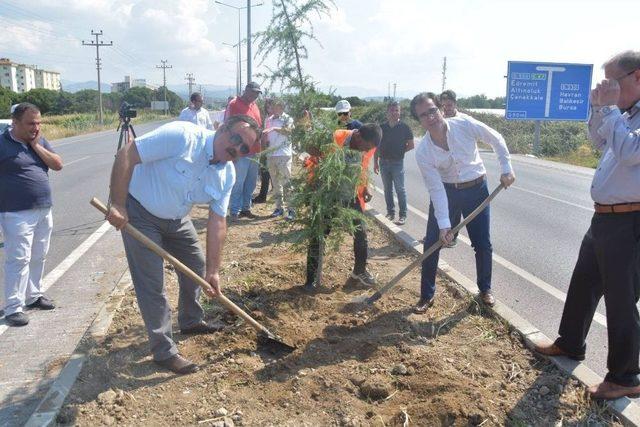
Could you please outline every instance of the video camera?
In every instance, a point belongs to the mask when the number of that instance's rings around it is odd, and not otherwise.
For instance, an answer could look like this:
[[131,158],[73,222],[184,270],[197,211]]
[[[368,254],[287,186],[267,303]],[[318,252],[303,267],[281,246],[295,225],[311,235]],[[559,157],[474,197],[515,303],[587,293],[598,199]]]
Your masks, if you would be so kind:
[[119,114],[120,120],[125,120],[129,119],[134,118],[137,116],[137,110],[133,109],[131,104],[130,104],[126,102],[122,102],[122,103],[119,110]]

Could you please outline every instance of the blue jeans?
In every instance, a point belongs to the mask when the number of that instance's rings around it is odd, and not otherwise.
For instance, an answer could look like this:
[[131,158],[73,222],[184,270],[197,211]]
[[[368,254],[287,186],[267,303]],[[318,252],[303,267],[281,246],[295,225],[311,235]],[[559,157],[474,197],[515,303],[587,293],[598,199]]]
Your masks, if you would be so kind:
[[253,191],[255,190],[259,167],[258,161],[252,156],[238,158],[234,163],[236,174],[236,180],[231,192],[230,201],[230,211],[232,215],[236,215],[242,210],[250,210]]
[[386,160],[381,158],[379,161],[381,178],[383,183],[387,214],[393,215],[395,211],[393,192],[393,187],[395,187],[398,199],[399,211],[399,216],[406,218],[407,212],[407,205],[406,192],[404,184],[404,177],[403,160]]
[[[490,240],[490,207],[488,206],[466,226],[472,246],[475,252],[477,280],[478,289],[482,292],[491,290],[492,260],[492,246]],[[475,186],[464,189],[456,189],[445,184],[449,208],[449,215],[452,223],[462,215],[466,217],[489,196],[486,180]],[[421,285],[421,298],[430,299],[435,294],[435,281],[439,256],[439,249],[422,262]],[[432,203],[430,203],[428,221],[424,247],[425,251],[439,240],[439,230]]]

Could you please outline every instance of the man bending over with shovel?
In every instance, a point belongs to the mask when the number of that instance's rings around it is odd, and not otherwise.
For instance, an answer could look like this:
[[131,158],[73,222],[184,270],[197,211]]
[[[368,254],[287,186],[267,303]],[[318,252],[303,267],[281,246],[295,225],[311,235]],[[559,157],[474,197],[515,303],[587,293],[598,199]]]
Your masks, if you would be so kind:
[[[206,280],[210,285],[204,292],[212,299],[220,294],[219,270],[226,231],[226,216],[231,190],[235,181],[235,170],[232,161],[257,151],[260,131],[256,121],[247,116],[239,115],[228,118],[216,131],[208,130],[189,122],[171,122],[137,138],[118,152],[112,171],[111,182],[110,206],[107,220],[120,231],[128,222]],[[197,365],[179,355],[177,347],[172,339],[171,312],[164,288],[163,277],[163,259],[127,233],[122,232],[123,242],[139,306],[147,331],[154,360],[157,364],[178,374],[188,374],[198,371]],[[217,330],[203,320],[204,312],[199,302],[200,286],[179,272],[178,323],[182,334],[210,333]],[[193,224],[188,214],[195,203],[208,203],[210,208],[207,226],[207,247],[206,262]]]
[[[411,102],[410,107],[412,116],[419,121],[426,132],[416,152],[416,161],[423,177],[431,199],[424,247],[425,251],[440,239],[444,245],[452,242],[451,223],[453,218],[459,218],[461,214],[466,217],[489,196],[486,179],[486,170],[477,148],[477,142],[481,141],[491,145],[497,155],[501,169],[500,183],[506,188],[514,182],[515,178],[510,161],[510,156],[504,140],[498,132],[484,124],[466,115],[453,117],[445,120],[438,107],[438,97],[430,92],[416,95]],[[491,307],[495,302],[491,289],[492,259],[492,248],[490,240],[490,211],[488,206],[467,225],[468,234],[475,252],[477,279],[481,300]],[[414,311],[423,314],[433,304],[435,291],[435,280],[439,255],[439,249],[422,262],[421,297]]]

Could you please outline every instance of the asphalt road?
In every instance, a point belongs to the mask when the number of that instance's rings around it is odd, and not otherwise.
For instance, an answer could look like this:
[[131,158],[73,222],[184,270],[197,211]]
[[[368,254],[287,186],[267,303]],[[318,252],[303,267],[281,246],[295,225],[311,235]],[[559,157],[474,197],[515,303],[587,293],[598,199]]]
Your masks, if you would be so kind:
[[[589,190],[593,173],[591,169],[572,166],[521,156],[511,156],[516,179],[513,186],[499,194],[491,205],[491,235],[494,252],[493,275],[492,284],[496,297],[532,323],[553,340],[556,336],[567,290],[582,238],[588,228],[593,211]],[[417,167],[413,150],[405,158],[405,182],[410,206],[407,223],[402,228],[418,241],[425,235],[429,196]],[[589,334],[586,365],[601,375],[606,374],[606,326],[604,304],[601,303]],[[441,250],[441,258],[475,282],[475,257],[464,229],[458,247]],[[488,174],[489,192],[498,185],[499,167],[496,157],[492,152],[481,152]],[[386,213],[381,181],[378,175],[375,180],[378,191],[370,205],[379,212]],[[417,288],[420,284],[406,284]]]

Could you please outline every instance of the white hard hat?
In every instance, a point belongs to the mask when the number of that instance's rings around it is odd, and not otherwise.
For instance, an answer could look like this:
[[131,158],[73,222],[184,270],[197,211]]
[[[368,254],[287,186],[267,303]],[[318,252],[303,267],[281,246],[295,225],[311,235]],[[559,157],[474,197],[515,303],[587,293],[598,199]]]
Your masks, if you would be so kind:
[[348,112],[351,110],[351,106],[349,102],[346,100],[342,100],[338,101],[335,107],[336,112],[339,113]]

